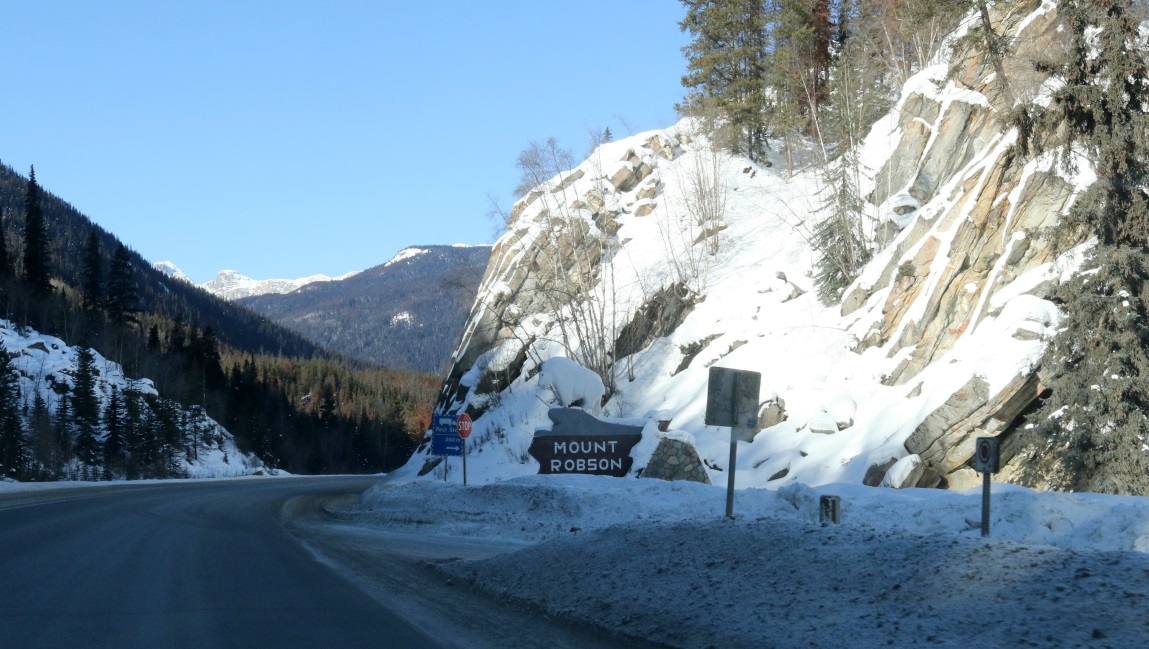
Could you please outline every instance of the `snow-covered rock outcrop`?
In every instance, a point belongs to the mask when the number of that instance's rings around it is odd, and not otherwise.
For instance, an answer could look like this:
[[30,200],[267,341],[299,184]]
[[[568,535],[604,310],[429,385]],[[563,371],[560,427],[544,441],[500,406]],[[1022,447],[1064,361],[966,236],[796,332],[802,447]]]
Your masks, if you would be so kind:
[[[874,126],[860,153],[867,215],[888,243],[846,292],[842,304],[826,308],[817,301],[811,277],[816,255],[807,242],[813,223],[824,217],[821,175],[809,169],[787,179],[782,170],[714,151],[690,121],[603,145],[585,162],[537,187],[515,205],[508,233],[497,243],[439,405],[446,412],[469,411],[475,418],[470,475],[487,480],[537,472],[524,450],[559,394],[539,374],[548,358],[563,356],[593,365],[595,347],[607,342],[605,415],[640,419],[653,410],[671,410],[675,428],[694,434],[700,456],[710,471],[726,471],[729,431],[703,425],[708,367],[716,365],[762,372],[762,420],[770,425],[738,451],[738,486],[882,482],[887,468],[900,467],[886,484],[967,487],[974,437],[1004,432],[1043,389],[1037,363],[1060,318],[1046,291],[1077,270],[1087,243],[1051,242],[1048,233],[1092,179],[1088,163],[1069,176],[1048,156],[1029,161],[1018,157],[988,65],[973,56],[957,61],[942,60],[910,79],[894,109]],[[1018,37],[1017,67],[1057,37],[1053,4],[1046,2],[1030,15],[1004,17],[1000,31]],[[1016,95],[1040,102],[1045,78],[1018,67]],[[655,445],[644,440],[634,451],[636,471],[645,466]],[[704,199],[720,194],[719,214],[707,213]],[[406,470],[414,473],[428,458],[423,447]],[[578,321],[580,314],[598,315],[596,330]],[[900,459],[919,455],[912,472]]]
[[[107,436],[108,405],[115,392],[120,408],[130,411],[127,400],[136,400],[140,407],[136,409],[140,426],[157,425],[158,416],[170,416],[185,438],[174,444],[169,440],[172,465],[165,467],[167,474],[195,478],[230,477],[264,472],[263,463],[252,454],[241,451],[236,445],[232,434],[209,416],[201,406],[184,407],[163,397],[149,378],[128,378],[121,366],[93,350],[93,387],[102,422],[97,438],[102,442]],[[70,346],[61,339],[0,319],[0,349],[11,357],[11,365],[15,371],[21,411],[26,423],[26,441],[33,448],[42,442],[38,436],[45,432],[56,444],[59,427],[56,419],[63,403],[74,392],[79,358],[79,347]],[[86,467],[73,458],[62,468],[65,478],[102,478],[108,475],[97,467]],[[42,404],[54,427],[49,431],[40,431],[34,423],[37,402]]]
[[193,281],[184,271],[171,261],[153,262],[152,267],[156,270],[173,279],[189,283],[193,283]]

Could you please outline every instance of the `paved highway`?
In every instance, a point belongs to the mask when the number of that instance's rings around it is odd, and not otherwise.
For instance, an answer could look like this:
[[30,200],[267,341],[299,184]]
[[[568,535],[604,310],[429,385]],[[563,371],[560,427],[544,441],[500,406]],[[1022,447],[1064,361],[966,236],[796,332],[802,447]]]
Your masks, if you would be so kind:
[[0,647],[25,648],[245,648],[436,648],[437,643],[387,610],[328,567],[316,561],[282,526],[279,509],[287,499],[301,495],[332,495],[365,489],[375,479],[339,477],[171,483],[152,485],[125,484],[109,487],[10,494],[0,497]]

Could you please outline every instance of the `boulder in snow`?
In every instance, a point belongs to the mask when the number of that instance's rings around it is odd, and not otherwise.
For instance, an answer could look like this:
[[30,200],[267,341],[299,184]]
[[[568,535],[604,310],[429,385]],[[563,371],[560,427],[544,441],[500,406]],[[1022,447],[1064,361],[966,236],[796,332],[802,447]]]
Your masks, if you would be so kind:
[[671,481],[682,480],[712,484],[709,475],[689,436],[672,432],[659,435],[659,442],[647,466],[642,473],[642,478],[656,478]]
[[610,182],[617,191],[622,192],[628,191],[634,187],[638,181],[634,167],[628,162],[624,162],[618,168],[610,177]]
[[579,406],[589,410],[597,410],[605,393],[605,388],[601,379],[596,373],[581,366],[570,358],[556,357],[544,362],[539,374],[539,387],[550,388],[564,407]]
[[634,215],[637,217],[642,217],[651,214],[657,206],[657,204],[654,200],[648,199],[644,199],[637,202],[634,207]]
[[673,139],[669,136],[664,134],[660,134],[652,137],[647,143],[647,147],[668,160],[673,160],[675,156]]
[[900,459],[889,468],[881,483],[881,487],[888,487],[896,489],[910,488],[916,486],[926,468],[924,463],[919,455],[911,454]]
[[[991,394],[990,386],[984,379],[975,376],[925,419],[904,443],[910,453],[919,454],[926,463],[952,484],[949,476],[971,460],[977,437],[996,434],[1003,430],[1045,390],[1037,373],[1018,375],[995,394]],[[1003,456],[1003,462],[1008,462],[1008,458]]]
[[838,425],[834,417],[828,413],[819,413],[810,419],[807,427],[810,432],[819,434],[830,435],[837,433],[839,429]]
[[844,393],[838,393],[831,396],[824,404],[825,411],[832,416],[837,424],[839,429],[844,429],[853,425],[855,415],[857,408],[856,402],[848,395]]
[[758,415],[758,430],[764,430],[780,423],[786,420],[788,416],[785,410],[785,402],[780,398],[776,398],[767,402],[761,406]]
[[899,459],[892,457],[885,461],[872,464],[868,467],[863,480],[863,484],[867,486],[876,487],[882,484],[885,476],[889,470]]

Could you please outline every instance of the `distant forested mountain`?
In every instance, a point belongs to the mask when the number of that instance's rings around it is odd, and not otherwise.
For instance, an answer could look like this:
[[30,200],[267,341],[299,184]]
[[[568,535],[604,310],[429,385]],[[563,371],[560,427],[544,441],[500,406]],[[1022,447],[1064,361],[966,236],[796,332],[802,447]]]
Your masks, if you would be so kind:
[[239,303],[311,340],[344,354],[392,368],[437,373],[444,369],[459,338],[490,255],[490,246],[420,246],[404,249],[393,260],[339,281],[313,283],[287,294],[268,294],[240,299]]
[[[122,365],[127,376],[152,378],[159,393],[186,406],[199,406],[233,433],[241,450],[254,452],[267,465],[301,473],[380,471],[402,462],[430,424],[429,411],[438,386],[435,376],[381,369],[365,362],[349,360],[233,302],[226,301],[185,282],[169,278],[63,200],[0,163],[0,315],[14,324],[61,338],[66,344],[85,346]],[[12,453],[34,465],[38,462],[31,450],[19,451],[21,439],[12,438]],[[65,410],[58,425],[65,442],[76,426]],[[50,470],[38,472],[38,480],[59,475]],[[96,441],[106,440],[109,430],[96,430]],[[64,392],[61,399],[78,398]]]
[[[139,311],[171,319],[181,319],[202,328],[211,327],[221,343],[243,351],[310,358],[324,353],[319,346],[302,337],[248,311],[186,283],[172,280],[156,270],[136,252],[125,249],[137,293]],[[117,237],[96,224],[63,199],[45,191],[40,199],[48,237],[51,276],[59,283],[73,290],[81,290],[83,266],[82,253],[90,233],[95,234],[102,255],[107,265],[120,243]],[[24,222],[24,205],[27,180],[10,167],[0,164],[0,211],[3,217],[3,232],[7,249],[14,258],[16,274],[21,277]],[[69,340],[79,337],[78,322],[63,323],[62,339]],[[13,296],[0,297],[0,309],[11,309]]]

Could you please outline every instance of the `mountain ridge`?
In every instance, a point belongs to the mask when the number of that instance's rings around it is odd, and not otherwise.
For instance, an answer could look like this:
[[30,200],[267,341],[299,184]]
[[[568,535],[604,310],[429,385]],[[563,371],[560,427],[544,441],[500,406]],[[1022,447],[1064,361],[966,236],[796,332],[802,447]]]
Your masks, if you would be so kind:
[[229,301],[271,293],[280,294],[288,293],[314,282],[342,281],[362,271],[352,271],[341,276],[333,277],[322,274],[318,274],[296,279],[274,279],[258,280],[244,275],[233,269],[220,270],[212,280],[197,285],[178,265],[170,261],[162,261],[151,264],[153,268],[172,278],[192,284],[212,294]]
[[435,373],[442,372],[459,337],[491,250],[489,245],[455,245],[410,246],[400,251],[390,260],[341,280],[311,283],[284,294],[270,293],[238,299],[238,303],[320,344],[350,356],[393,368]]

